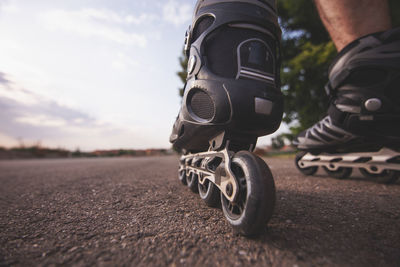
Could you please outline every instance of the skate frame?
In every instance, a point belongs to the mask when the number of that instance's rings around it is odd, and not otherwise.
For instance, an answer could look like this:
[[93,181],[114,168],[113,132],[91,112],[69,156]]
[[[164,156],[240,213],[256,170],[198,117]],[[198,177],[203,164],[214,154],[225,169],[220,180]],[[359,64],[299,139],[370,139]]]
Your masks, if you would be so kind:
[[[199,183],[203,185],[207,179],[220,189],[220,190],[229,201],[233,202],[236,200],[238,193],[238,184],[232,171],[230,167],[231,163],[231,159],[233,155],[233,152],[229,151],[225,148],[219,151],[210,151],[198,153],[194,154],[182,155],[181,160],[181,164],[178,172],[185,171],[187,176],[192,175],[197,175]],[[221,158],[222,160],[221,164],[224,164],[223,170],[220,170],[219,172],[211,170],[209,167],[209,163],[216,158]],[[196,166],[198,162],[201,162],[200,166]],[[222,167],[218,166],[217,170]]]
[[400,156],[400,153],[395,151],[388,148],[383,148],[377,152],[362,152],[352,153],[334,154],[322,153],[318,155],[313,155],[310,153],[305,154],[299,161],[298,164],[301,168],[305,168],[319,166],[327,167],[326,168],[331,171],[337,171],[340,167],[355,168],[362,168],[366,170],[372,174],[382,174],[386,170],[391,170],[400,171],[400,164],[396,163],[391,163],[387,161],[395,157]]

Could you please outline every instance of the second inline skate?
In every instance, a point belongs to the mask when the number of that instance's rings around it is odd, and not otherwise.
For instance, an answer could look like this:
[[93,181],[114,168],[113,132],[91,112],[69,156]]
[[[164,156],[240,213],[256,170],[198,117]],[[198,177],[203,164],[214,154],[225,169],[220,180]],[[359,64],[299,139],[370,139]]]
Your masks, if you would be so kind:
[[314,175],[320,166],[331,176],[343,179],[349,177],[354,169],[358,168],[362,175],[371,180],[382,183],[394,183],[400,175],[400,27],[383,32],[380,32],[361,37],[348,45],[339,53],[329,69],[329,81],[325,88],[330,98],[330,105],[326,117],[302,133],[296,138],[295,143],[300,151],[296,158],[296,165],[301,172],[307,175]]

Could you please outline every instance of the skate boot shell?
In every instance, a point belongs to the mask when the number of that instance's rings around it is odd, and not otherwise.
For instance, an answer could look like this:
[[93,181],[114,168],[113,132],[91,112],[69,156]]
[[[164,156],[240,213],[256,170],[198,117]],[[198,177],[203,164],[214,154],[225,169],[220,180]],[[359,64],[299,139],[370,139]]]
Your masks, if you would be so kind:
[[322,166],[329,175],[339,178],[345,178],[349,176],[354,168],[358,168],[365,177],[380,182],[389,183],[395,181],[399,175],[400,167],[400,37],[400,28],[384,32],[372,34],[356,40],[343,49],[338,55],[331,66],[329,72],[329,81],[326,86],[326,90],[331,99],[328,114],[325,118],[299,135],[294,142],[298,149],[303,150],[296,158],[296,165],[303,174],[311,175],[317,171],[318,166]]
[[170,139],[175,149],[193,152],[206,151],[209,147],[209,141],[224,131],[225,136],[236,143],[242,149],[251,144],[255,144],[257,137],[274,132],[280,125],[283,109],[282,95],[280,91],[280,84],[279,71],[280,66],[279,49],[280,31],[274,6],[272,1],[198,1],[193,22],[186,35],[185,45],[188,57],[188,75],[180,112],[174,126]]
[[269,134],[277,130],[281,122],[283,110],[283,99],[280,90],[280,53],[279,49],[281,32],[278,24],[274,0],[244,0],[228,1],[203,0],[197,2],[192,24],[187,32],[185,40],[185,49],[188,60],[188,75],[184,90],[181,109],[174,125],[170,140],[176,150],[183,152],[180,162],[179,179],[193,191],[198,193],[208,206],[221,206],[226,218],[236,232],[246,235],[260,233],[272,215],[275,201],[275,189],[272,175],[266,163],[251,152],[255,146],[259,136]]

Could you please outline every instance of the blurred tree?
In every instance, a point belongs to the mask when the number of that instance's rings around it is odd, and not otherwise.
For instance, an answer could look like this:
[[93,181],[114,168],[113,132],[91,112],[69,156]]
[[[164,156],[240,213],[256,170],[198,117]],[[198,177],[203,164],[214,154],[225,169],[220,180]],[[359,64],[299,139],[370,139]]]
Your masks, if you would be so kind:
[[284,136],[280,135],[276,137],[273,137],[271,140],[271,144],[272,148],[278,150],[284,147],[285,143],[284,138]]
[[283,35],[282,46],[282,69],[281,73],[282,85],[282,91],[285,98],[284,117],[283,121],[291,125],[289,139],[291,139],[301,131],[309,127],[323,116],[326,111],[328,103],[328,99],[323,88],[327,80],[327,73],[330,63],[336,54],[335,48],[328,34],[319,18],[317,11],[312,1],[306,0],[278,0],[278,8]]
[[[185,54],[183,50],[182,49],[182,54],[179,58],[179,63],[181,67],[181,70],[177,72],[177,74],[184,85],[186,83],[187,71],[188,59],[187,59]],[[179,94],[182,98],[184,91],[184,87],[180,88],[179,89]]]

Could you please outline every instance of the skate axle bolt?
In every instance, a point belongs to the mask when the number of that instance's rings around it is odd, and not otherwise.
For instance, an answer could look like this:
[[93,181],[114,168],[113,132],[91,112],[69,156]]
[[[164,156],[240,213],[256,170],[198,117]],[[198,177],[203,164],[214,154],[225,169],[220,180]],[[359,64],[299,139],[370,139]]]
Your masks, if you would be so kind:
[[226,186],[226,192],[229,197],[231,197],[233,193],[233,187],[231,183],[228,183]]
[[372,99],[368,99],[365,103],[365,108],[369,111],[376,111],[380,109],[382,105],[382,103],[380,99],[376,98],[370,98]]

